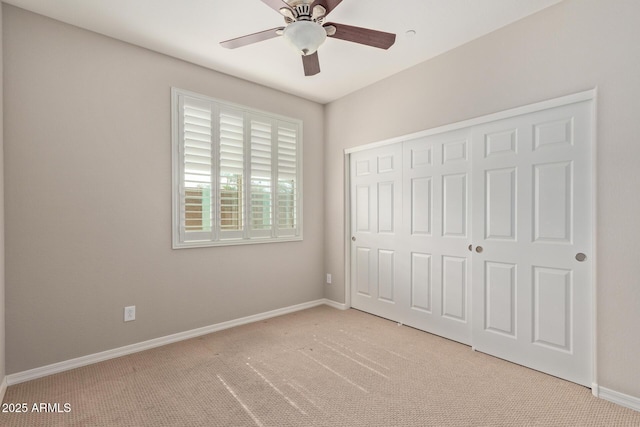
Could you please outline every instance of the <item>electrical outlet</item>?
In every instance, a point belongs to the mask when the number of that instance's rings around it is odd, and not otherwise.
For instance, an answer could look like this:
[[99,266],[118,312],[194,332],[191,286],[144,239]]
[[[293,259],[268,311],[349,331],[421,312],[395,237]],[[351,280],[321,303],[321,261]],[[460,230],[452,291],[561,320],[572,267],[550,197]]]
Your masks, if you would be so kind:
[[332,275],[330,274],[326,274],[326,282],[327,284],[331,284],[332,282]]
[[128,306],[124,308],[124,321],[126,322],[135,320],[136,316],[135,312],[136,308],[135,306]]

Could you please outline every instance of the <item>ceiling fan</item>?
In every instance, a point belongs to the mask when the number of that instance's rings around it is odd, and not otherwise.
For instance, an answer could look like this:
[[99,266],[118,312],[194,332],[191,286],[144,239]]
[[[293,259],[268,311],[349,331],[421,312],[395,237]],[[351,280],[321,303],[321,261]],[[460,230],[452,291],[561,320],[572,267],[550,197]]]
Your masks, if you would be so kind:
[[366,45],[386,50],[394,44],[396,36],[395,34],[378,31],[365,28],[333,23],[325,23],[324,19],[343,0],[261,0],[267,5],[284,16],[285,26],[270,29],[221,42],[222,47],[233,49],[280,36],[284,37],[302,56],[304,72],[307,77],[320,73],[320,69],[317,48],[329,37]]

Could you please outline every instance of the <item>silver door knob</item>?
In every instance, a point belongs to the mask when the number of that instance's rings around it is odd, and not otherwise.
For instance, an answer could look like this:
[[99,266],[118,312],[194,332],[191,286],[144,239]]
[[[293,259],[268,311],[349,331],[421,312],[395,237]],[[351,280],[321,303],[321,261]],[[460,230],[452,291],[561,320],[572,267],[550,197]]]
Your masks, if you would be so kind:
[[576,260],[580,262],[582,262],[586,260],[587,256],[583,253],[577,253],[575,257]]
[[356,237],[354,236],[352,236],[351,240],[354,241],[356,241]]
[[477,246],[475,250],[476,250],[477,253],[482,253],[483,251],[483,250],[482,246]]
[[473,250],[472,247],[471,243],[468,247],[468,250],[471,251]]

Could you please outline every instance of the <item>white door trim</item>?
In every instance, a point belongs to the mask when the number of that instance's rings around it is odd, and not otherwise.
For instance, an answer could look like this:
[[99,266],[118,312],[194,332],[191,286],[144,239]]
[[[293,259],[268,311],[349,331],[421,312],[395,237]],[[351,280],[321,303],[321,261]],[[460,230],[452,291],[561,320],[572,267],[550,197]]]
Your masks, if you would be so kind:
[[598,228],[597,203],[598,199],[597,186],[597,176],[598,172],[597,165],[597,147],[598,143],[597,132],[597,110],[598,106],[597,99],[597,87],[590,91],[592,96],[591,123],[591,162],[591,181],[590,185],[591,189],[592,205],[591,218],[592,216],[592,235],[591,237],[594,260],[591,271],[592,277],[591,285],[592,299],[592,315],[591,319],[592,349],[592,394],[597,397],[598,384],[597,357],[597,282],[597,262],[598,258],[597,243],[597,235],[596,231]]
[[345,156],[349,154],[395,143],[418,138],[447,132],[464,128],[470,127],[516,116],[580,102],[596,99],[597,93],[597,87],[586,91],[560,97],[510,109],[470,119],[425,130],[380,141],[345,149]]
[[592,180],[591,187],[593,228],[592,233],[593,256],[591,285],[592,301],[591,331],[592,337],[592,393],[596,396],[598,386],[597,367],[597,330],[596,326],[597,304],[596,298],[597,292],[597,258],[598,258],[596,241],[597,217],[596,213],[597,199],[596,185],[597,181],[596,155],[597,143],[596,115],[597,109],[597,87],[589,90],[514,108],[434,128],[350,148],[344,149],[344,231],[344,258],[345,270],[344,281],[345,285],[344,294],[346,308],[351,308],[351,258],[350,241],[352,233],[351,229],[350,178],[350,155],[357,152],[367,150],[422,137],[429,136],[478,125],[526,114],[585,101],[593,101],[591,127],[592,125]]

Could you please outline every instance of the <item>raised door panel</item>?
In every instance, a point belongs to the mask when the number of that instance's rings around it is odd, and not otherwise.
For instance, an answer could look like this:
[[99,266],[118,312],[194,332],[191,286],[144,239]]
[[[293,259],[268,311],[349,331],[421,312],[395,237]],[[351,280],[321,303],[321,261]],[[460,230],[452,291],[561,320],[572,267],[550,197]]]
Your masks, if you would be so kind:
[[534,266],[532,310],[533,316],[533,343],[555,350],[570,352],[573,332],[572,315],[573,284],[571,270]]
[[411,252],[411,309],[431,313],[432,309],[432,273],[431,262],[432,258],[431,254]]
[[394,259],[395,251],[391,250],[378,250],[378,299],[391,303],[395,302],[394,297],[395,280],[396,272]]
[[570,116],[555,120],[543,120],[534,124],[534,151],[543,150],[556,149],[563,146],[572,146],[574,139],[574,118]]
[[549,243],[568,243],[572,242],[573,216],[572,208],[573,198],[573,170],[571,161],[534,165],[534,206],[533,225],[534,241]]
[[494,240],[494,239],[516,241],[517,219],[517,205],[516,201],[517,175],[517,170],[514,166],[508,168],[488,170],[485,173],[485,222],[484,226],[485,230],[485,239]]
[[516,295],[517,291],[516,272],[517,265],[513,264],[494,262],[485,262],[484,301],[484,310],[485,314],[484,325],[484,330],[512,337],[516,337],[516,324],[517,314]]
[[428,236],[432,234],[432,177],[427,176],[425,177],[415,178],[411,179],[411,209],[410,213],[411,217],[411,235],[423,235]]
[[517,129],[509,127],[507,127],[497,131],[485,133],[483,142],[484,148],[484,157],[487,158],[516,155],[518,150],[518,140]]
[[447,237],[467,237],[467,225],[468,215],[467,202],[468,198],[467,187],[467,173],[447,175],[442,177],[442,236]]
[[371,279],[370,281],[371,261],[371,249],[363,247],[356,247],[355,252],[355,287],[358,294],[363,296],[370,297],[371,295],[370,287]]
[[390,182],[380,182],[377,189],[378,193],[377,215],[378,219],[378,233],[387,233],[387,234],[396,232],[395,226],[396,222],[395,214],[397,201],[394,196],[395,190],[395,186],[393,181]]
[[370,226],[371,222],[371,209],[372,207],[370,201],[371,197],[369,185],[357,185],[355,192],[355,211],[354,215],[355,219],[355,229],[359,232],[370,232],[371,230]]
[[467,271],[467,260],[463,258],[448,256],[442,256],[442,316],[451,319],[459,321],[466,321]]
[[465,162],[467,159],[468,146],[468,142],[466,138],[462,139],[454,139],[447,141],[442,144],[442,165],[448,165],[454,163],[461,162]]

